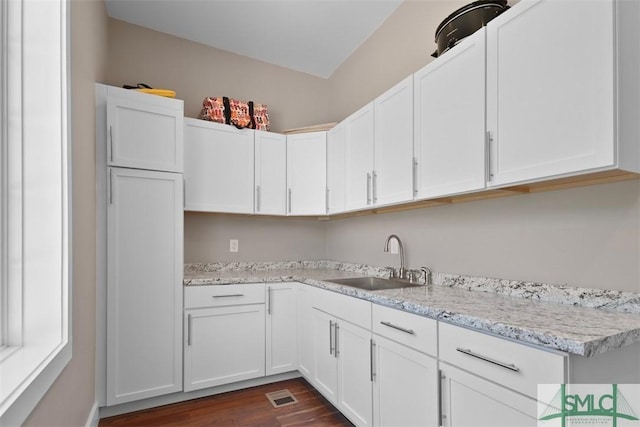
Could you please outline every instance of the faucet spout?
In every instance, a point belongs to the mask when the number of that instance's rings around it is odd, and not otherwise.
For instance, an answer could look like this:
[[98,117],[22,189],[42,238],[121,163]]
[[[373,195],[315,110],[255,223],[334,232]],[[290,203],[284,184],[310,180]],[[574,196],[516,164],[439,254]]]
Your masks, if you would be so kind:
[[389,252],[389,244],[392,239],[394,239],[398,242],[400,259],[400,268],[397,276],[401,279],[406,279],[405,261],[404,254],[403,245],[400,239],[397,235],[393,234],[387,237],[384,247],[384,252]]

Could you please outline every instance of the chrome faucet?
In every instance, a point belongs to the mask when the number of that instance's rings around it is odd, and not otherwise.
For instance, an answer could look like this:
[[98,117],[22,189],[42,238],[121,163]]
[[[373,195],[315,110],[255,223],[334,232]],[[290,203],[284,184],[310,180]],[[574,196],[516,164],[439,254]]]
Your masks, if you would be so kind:
[[398,242],[400,258],[400,268],[398,274],[398,279],[406,279],[405,263],[403,245],[400,239],[397,235],[393,234],[389,236],[386,241],[384,248],[384,252],[389,252],[389,243],[391,239],[395,239]]

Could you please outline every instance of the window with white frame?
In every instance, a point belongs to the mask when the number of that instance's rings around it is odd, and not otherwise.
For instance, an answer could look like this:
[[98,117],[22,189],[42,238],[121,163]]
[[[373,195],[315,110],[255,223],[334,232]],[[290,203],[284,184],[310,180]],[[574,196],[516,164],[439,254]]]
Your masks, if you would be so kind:
[[1,0],[0,5],[0,120],[0,260],[0,425],[18,425],[23,422],[71,358],[70,309],[71,276],[70,271],[70,166],[68,100],[69,0]]

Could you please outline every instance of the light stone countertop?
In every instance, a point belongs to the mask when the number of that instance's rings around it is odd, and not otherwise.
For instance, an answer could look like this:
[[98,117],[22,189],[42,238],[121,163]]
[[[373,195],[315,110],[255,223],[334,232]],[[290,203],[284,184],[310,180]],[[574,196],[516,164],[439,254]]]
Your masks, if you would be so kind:
[[[460,275],[452,284],[451,275],[436,276],[434,285],[389,290],[369,291],[331,283],[328,279],[368,276],[383,277],[386,272],[383,268],[329,261],[315,262],[211,264],[185,265],[184,282],[185,286],[295,281],[373,302],[382,305],[523,342],[584,356],[591,356],[640,342],[640,316],[639,307],[640,295],[631,293],[573,288],[518,282],[510,285],[499,279],[484,279],[480,281],[485,289],[491,281],[490,291],[469,285],[478,281],[478,277],[464,281]],[[576,306],[575,297],[584,302],[583,306]],[[592,308],[599,305],[607,308]],[[620,300],[619,308],[615,303]]]

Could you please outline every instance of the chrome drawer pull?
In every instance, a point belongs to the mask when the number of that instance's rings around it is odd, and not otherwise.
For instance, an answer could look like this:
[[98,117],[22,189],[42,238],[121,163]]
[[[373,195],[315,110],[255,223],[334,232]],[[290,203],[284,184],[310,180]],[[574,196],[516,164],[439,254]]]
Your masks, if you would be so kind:
[[415,334],[414,330],[410,329],[407,329],[393,324],[389,322],[383,321],[380,322],[380,323],[385,326],[390,327],[392,328],[408,334],[413,335]]
[[215,295],[211,297],[214,298],[219,298],[236,297],[241,297],[245,295],[243,294],[228,294],[226,295]]
[[516,364],[509,364],[502,362],[496,360],[479,354],[475,353],[469,349],[456,348],[457,351],[462,353],[479,359],[496,365],[510,370],[515,372],[519,372],[519,368],[514,365]]

